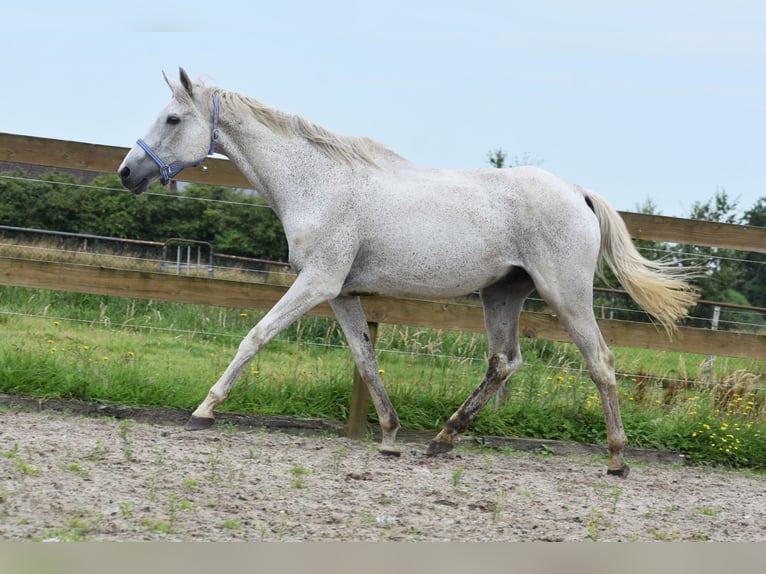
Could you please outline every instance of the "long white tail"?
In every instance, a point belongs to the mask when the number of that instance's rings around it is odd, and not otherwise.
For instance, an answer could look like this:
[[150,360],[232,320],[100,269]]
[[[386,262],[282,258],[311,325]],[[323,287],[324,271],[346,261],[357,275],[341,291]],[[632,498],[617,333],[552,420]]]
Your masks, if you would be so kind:
[[695,304],[699,297],[698,289],[687,282],[695,273],[667,262],[647,260],[637,250],[621,216],[605,199],[594,193],[582,190],[600,224],[601,236],[600,254],[613,270],[617,278],[626,290],[639,305],[658,320],[671,335],[675,329],[677,321],[686,316],[689,307]]

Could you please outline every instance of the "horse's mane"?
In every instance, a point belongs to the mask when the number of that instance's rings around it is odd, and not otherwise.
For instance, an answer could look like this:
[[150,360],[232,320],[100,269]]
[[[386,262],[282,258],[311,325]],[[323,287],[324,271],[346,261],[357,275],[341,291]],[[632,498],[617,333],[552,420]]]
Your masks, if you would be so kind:
[[[198,84],[198,88],[204,89],[206,94],[218,91],[222,111],[228,110],[238,113],[250,113],[263,125],[277,133],[298,135],[313,145],[331,159],[349,164],[360,162],[371,166],[378,167],[375,155],[394,154],[381,144],[369,138],[361,137],[338,135],[299,116],[286,113],[266,105],[253,98],[230,91]],[[205,101],[211,101],[206,96]]]

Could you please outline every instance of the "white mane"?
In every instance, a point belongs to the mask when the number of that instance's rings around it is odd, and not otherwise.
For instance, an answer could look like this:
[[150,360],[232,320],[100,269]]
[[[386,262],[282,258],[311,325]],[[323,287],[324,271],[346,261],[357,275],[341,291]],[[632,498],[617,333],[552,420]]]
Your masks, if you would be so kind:
[[198,84],[196,87],[203,90],[205,101],[210,101],[209,95],[218,90],[222,113],[229,111],[236,113],[250,113],[263,125],[277,133],[297,135],[309,142],[333,160],[348,163],[361,162],[371,166],[378,167],[375,157],[384,154],[394,154],[388,148],[370,138],[338,135],[299,116],[286,113],[266,105],[253,98],[233,92]]

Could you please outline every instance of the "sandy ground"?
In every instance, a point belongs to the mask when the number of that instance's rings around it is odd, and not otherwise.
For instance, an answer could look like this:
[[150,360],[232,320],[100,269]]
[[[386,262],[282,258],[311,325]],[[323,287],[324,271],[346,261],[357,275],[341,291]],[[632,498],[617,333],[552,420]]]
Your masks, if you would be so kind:
[[189,433],[176,424],[149,424],[132,420],[4,410],[0,412],[0,540],[98,541],[156,540],[259,541],[389,540],[394,541],[668,541],[673,540],[766,541],[766,477],[681,466],[634,464],[627,480],[605,476],[605,461],[586,457],[548,456],[462,448],[441,458],[425,458],[423,444],[403,443],[401,458],[378,456],[374,443],[327,436],[307,436],[218,425],[211,430]]

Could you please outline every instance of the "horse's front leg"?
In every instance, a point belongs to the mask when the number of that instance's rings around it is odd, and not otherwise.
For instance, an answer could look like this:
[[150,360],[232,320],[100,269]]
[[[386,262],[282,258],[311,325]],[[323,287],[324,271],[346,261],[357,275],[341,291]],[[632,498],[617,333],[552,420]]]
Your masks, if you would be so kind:
[[211,387],[205,399],[192,414],[186,425],[186,430],[198,430],[208,428],[214,423],[213,409],[227,399],[234,385],[248,363],[270,340],[315,306],[334,297],[339,289],[332,288],[327,282],[314,278],[309,278],[307,274],[301,274],[281,299],[243,339],[234,358],[218,381]]

